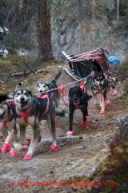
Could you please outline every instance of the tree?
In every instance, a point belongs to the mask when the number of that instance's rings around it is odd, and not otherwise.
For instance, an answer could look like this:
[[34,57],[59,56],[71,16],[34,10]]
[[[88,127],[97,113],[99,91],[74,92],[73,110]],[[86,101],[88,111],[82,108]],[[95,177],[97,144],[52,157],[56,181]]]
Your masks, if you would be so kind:
[[39,49],[38,55],[39,59],[46,60],[53,59],[52,51],[51,40],[51,32],[50,15],[50,8],[51,2],[48,0],[38,0],[38,7],[37,11],[38,15],[37,34],[38,40],[38,51]]

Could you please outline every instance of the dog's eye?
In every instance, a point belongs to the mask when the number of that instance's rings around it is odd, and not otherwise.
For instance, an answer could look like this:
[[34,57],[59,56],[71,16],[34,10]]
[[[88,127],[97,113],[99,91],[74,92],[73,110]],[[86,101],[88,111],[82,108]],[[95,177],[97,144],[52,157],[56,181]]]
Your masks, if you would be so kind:
[[27,95],[28,97],[28,93],[24,93],[26,97]]
[[21,93],[17,93],[17,96],[21,95],[19,94]]

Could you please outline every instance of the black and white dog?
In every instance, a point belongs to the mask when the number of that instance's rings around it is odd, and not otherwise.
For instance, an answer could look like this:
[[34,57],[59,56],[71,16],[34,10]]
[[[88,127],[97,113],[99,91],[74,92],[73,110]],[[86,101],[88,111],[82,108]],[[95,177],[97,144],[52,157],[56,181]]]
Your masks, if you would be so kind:
[[26,126],[29,125],[31,126],[33,130],[33,134],[27,154],[24,156],[24,160],[28,160],[31,159],[35,151],[35,148],[39,138],[40,134],[40,123],[42,119],[47,119],[48,125],[52,135],[53,141],[52,148],[51,146],[51,151],[56,151],[58,150],[57,141],[56,143],[55,124],[55,106],[48,94],[41,96],[32,95],[30,89],[22,86],[18,87],[17,88],[14,92],[14,100],[16,111],[16,121],[20,127],[21,140],[21,144],[27,144],[27,142],[25,136]]
[[38,81],[37,86],[38,96],[42,96],[46,94],[49,94],[49,96],[55,105],[56,109],[55,110],[57,116],[66,117],[68,117],[68,114],[62,109],[58,108],[60,101],[60,95],[57,84],[57,81],[60,77],[62,73],[62,68],[63,67],[59,66],[58,72],[54,79],[50,82],[40,81]]
[[97,105],[97,95],[99,95],[100,104],[100,108],[101,108],[100,114],[104,114],[105,113],[105,109],[106,103],[109,104],[110,104],[110,100],[107,100],[106,102],[107,96],[106,98],[107,94],[108,85],[108,81],[105,77],[104,73],[102,71],[96,74],[95,75],[93,78],[91,86],[92,91],[94,98],[94,105]]
[[0,129],[2,133],[4,138],[5,138],[5,142],[1,150],[3,154],[10,151],[10,156],[18,156],[18,155],[14,150],[14,148],[13,143],[16,137],[17,132],[16,123],[15,117],[16,119],[15,108],[13,102],[10,98],[13,98],[8,94],[0,94]]
[[90,120],[88,116],[88,100],[93,97],[89,95],[88,95],[86,90],[85,90],[84,86],[80,87],[82,86],[75,86],[71,88],[70,87],[69,94],[69,131],[67,132],[67,136],[69,136],[69,137],[73,135],[72,127],[73,123],[73,116],[74,112],[76,109],[80,109],[83,115],[83,122],[82,126],[85,128],[87,127],[89,122],[90,122]]

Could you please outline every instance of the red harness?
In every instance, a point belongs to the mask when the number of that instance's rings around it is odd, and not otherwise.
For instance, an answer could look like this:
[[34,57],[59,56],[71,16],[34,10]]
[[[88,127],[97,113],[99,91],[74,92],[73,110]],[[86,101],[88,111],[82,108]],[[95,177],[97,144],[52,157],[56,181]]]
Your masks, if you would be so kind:
[[26,122],[28,123],[29,116],[32,108],[31,106],[27,111],[28,112],[19,112],[17,113],[21,116],[24,116]]
[[6,129],[8,129],[7,122],[8,124],[9,117],[9,115],[6,120],[3,121],[3,124]]

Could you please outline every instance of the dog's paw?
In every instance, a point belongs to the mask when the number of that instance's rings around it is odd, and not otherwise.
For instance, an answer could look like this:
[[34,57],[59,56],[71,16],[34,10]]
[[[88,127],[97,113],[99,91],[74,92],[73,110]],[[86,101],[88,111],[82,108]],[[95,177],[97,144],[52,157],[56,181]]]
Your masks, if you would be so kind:
[[110,96],[113,97],[116,95],[113,93],[111,93]]
[[101,110],[99,114],[104,114],[106,112],[103,110]]
[[66,136],[71,137],[73,136],[73,132],[72,131],[68,131],[66,135]]
[[32,154],[28,153],[24,156],[23,160],[30,160],[32,158]]
[[14,150],[13,149],[10,153],[10,156],[13,157],[18,157],[18,153]]
[[2,153],[5,153],[10,151],[11,149],[11,148],[10,144],[6,143],[4,143],[3,147],[1,149]]
[[59,147],[57,146],[52,146],[50,150],[51,152],[55,152],[58,151]]
[[86,128],[88,126],[88,122],[86,121],[82,123],[83,128]]
[[107,106],[108,105],[112,104],[111,103],[111,102],[108,98],[106,101]]

